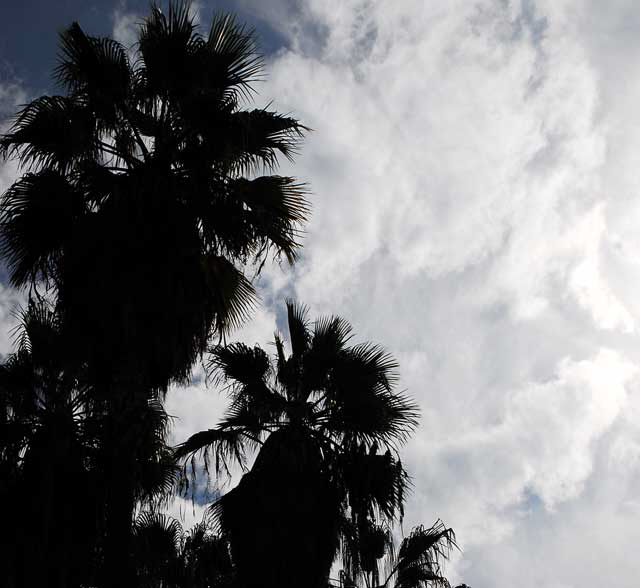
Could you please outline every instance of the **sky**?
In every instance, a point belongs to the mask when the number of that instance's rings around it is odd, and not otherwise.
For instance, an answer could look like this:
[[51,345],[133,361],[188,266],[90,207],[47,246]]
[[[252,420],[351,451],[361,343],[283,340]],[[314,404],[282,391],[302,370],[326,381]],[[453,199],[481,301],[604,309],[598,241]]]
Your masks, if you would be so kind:
[[[267,79],[257,87],[256,106],[270,104],[312,128],[295,163],[279,169],[309,183],[313,211],[297,266],[268,265],[258,283],[263,304],[236,338],[265,345],[283,322],[284,297],[292,296],[309,306],[312,316],[337,313],[350,321],[360,339],[382,343],[400,362],[401,385],[422,406],[421,426],[401,454],[414,480],[403,528],[440,519],[454,528],[461,548],[446,568],[450,578],[477,588],[635,588],[640,567],[635,548],[640,544],[640,122],[640,14],[633,0],[239,0],[214,3],[202,0],[193,6],[204,27],[216,7],[231,10],[252,26],[267,57]],[[17,104],[45,92],[55,92],[48,75],[55,59],[56,32],[75,18],[92,34],[112,34],[129,45],[147,3],[67,0],[45,3],[28,0],[8,6],[0,23],[0,118],[8,116]],[[196,431],[215,426],[226,400],[197,377],[189,387],[169,391],[167,411],[176,416],[172,436],[177,443]],[[21,295],[2,284],[0,298],[0,353],[10,351],[9,325]],[[0,170],[0,190],[8,187],[17,170],[8,162]],[[189,504],[173,506],[190,521],[196,518]]]

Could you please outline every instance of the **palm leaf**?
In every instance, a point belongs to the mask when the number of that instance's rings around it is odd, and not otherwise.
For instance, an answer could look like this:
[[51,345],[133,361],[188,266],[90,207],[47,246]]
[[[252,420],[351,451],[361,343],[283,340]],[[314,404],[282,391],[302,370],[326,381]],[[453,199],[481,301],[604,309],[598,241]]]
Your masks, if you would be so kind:
[[298,304],[289,298],[286,303],[288,326],[291,348],[294,356],[300,357],[307,351],[311,338],[311,334],[309,329],[308,312],[308,308],[302,304]]
[[122,109],[129,95],[132,75],[126,51],[122,45],[113,39],[91,37],[86,35],[75,21],[71,26],[60,35],[61,62],[54,71],[55,78],[75,96],[86,101],[90,109],[94,111],[104,128],[113,128],[117,121],[117,108]]
[[138,75],[142,76],[144,90],[149,96],[178,97],[191,92],[200,77],[200,60],[194,58],[201,49],[204,43],[200,36],[195,33],[196,26],[190,13],[190,1],[170,2],[167,16],[157,5],[152,6],[151,14],[145,21],[140,31],[138,47],[142,60]]
[[232,169],[238,172],[253,172],[260,169],[273,170],[277,164],[278,153],[282,154],[289,160],[293,160],[305,131],[310,130],[294,119],[265,109],[255,109],[251,111],[236,112],[231,115],[228,128],[223,136],[226,149],[226,158],[231,165]]
[[193,435],[183,443],[177,446],[174,453],[176,460],[192,459],[192,469],[196,468],[194,458],[199,452],[204,458],[207,469],[209,462],[209,455],[213,455],[215,472],[230,474],[230,467],[235,463],[244,469],[246,465],[245,444],[247,440],[244,431],[238,430],[217,428],[200,432]]
[[318,318],[314,323],[312,336],[308,350],[304,355],[302,373],[304,390],[309,394],[315,391],[321,392],[330,385],[333,369],[343,354],[347,343],[352,336],[352,327],[347,321],[339,317],[330,316]]
[[402,516],[404,499],[408,482],[408,476],[400,460],[393,457],[390,451],[380,454],[375,445],[368,449],[364,446],[355,448],[341,456],[341,471],[345,473],[343,479],[349,499],[352,516],[355,520],[361,521],[381,515],[390,524],[398,515]]
[[180,554],[183,538],[183,531],[179,521],[165,514],[151,511],[147,511],[139,514],[133,525],[133,560],[135,564],[138,577],[138,585],[147,588],[151,588],[173,582],[179,577],[180,569]]
[[[263,58],[256,52],[254,36],[252,31],[247,31],[244,26],[239,26],[234,17],[226,14],[219,14],[214,16],[208,38],[207,47],[209,54],[209,67],[214,76],[215,85],[225,93],[237,91],[244,97],[248,97],[252,91],[251,84],[260,79],[260,75],[263,69]],[[235,94],[231,94],[230,98],[236,100]]]
[[325,425],[329,431],[344,431],[346,439],[357,443],[363,441],[369,443],[375,441],[387,443],[399,442],[403,443],[417,426],[419,414],[418,406],[404,395],[393,391],[397,377],[395,371],[397,364],[380,346],[364,343],[345,350],[336,360],[326,392],[328,409]]
[[307,221],[310,208],[305,197],[306,191],[304,185],[296,182],[293,178],[277,176],[265,176],[250,180],[242,178],[232,181],[229,186],[230,196],[244,204],[245,218],[253,241],[261,244],[262,251],[273,247],[277,254],[283,254],[292,265],[296,260],[300,234],[299,227]]
[[449,587],[449,583],[443,576],[441,570],[441,564],[443,560],[447,559],[452,548],[457,547],[453,530],[445,527],[441,521],[437,521],[432,527],[428,528],[421,526],[415,528],[408,537],[404,539],[398,551],[397,563],[392,574],[396,574],[395,588],[415,588],[433,586]]
[[235,343],[224,346],[220,345],[210,348],[210,359],[208,365],[209,372],[217,383],[226,382],[232,385],[248,386],[253,384],[264,383],[271,373],[271,367],[268,355],[258,346],[250,347],[243,343]]
[[203,267],[205,274],[205,279],[209,287],[211,308],[215,313],[213,322],[215,331],[220,334],[226,333],[242,324],[246,320],[256,304],[256,292],[252,285],[238,269],[226,258],[216,255],[210,255],[203,259]]
[[81,198],[63,175],[56,171],[50,169],[34,174],[27,174],[11,186],[4,195],[0,207],[0,224],[2,232],[0,243],[0,253],[9,267],[11,282],[15,287],[22,287],[41,278],[47,280],[55,271],[55,261],[61,254],[64,241],[72,232],[74,221],[82,212],[83,204]]
[[78,160],[97,157],[98,148],[95,122],[90,111],[84,106],[78,104],[70,98],[61,96],[43,96],[31,102],[19,112],[9,133],[0,138],[0,155],[17,156],[21,165],[39,168],[50,168],[55,167],[61,170],[66,170],[70,164]]
[[[371,520],[366,518],[355,522],[346,518],[342,521],[341,538],[342,563],[349,578],[358,578],[366,574],[370,577],[370,584],[376,586],[379,582],[380,564],[386,556],[393,557],[393,539],[389,527],[377,524]],[[356,582],[350,580],[354,587]]]

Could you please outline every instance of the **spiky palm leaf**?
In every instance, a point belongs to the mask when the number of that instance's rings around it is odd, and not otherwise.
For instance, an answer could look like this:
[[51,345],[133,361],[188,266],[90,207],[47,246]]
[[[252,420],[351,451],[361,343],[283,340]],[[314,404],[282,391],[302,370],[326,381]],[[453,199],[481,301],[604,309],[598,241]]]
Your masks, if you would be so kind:
[[151,511],[146,511],[139,514],[133,525],[132,558],[135,564],[137,585],[143,588],[158,588],[162,586],[176,586],[181,572],[180,552],[183,538],[183,529],[178,521],[167,515]]
[[395,588],[430,588],[435,587],[449,588],[449,583],[444,576],[441,569],[441,564],[443,560],[447,559],[452,548],[456,547],[455,535],[452,529],[448,528],[439,520],[429,528],[421,526],[414,528],[409,536],[402,541],[398,553],[395,565],[385,583],[385,586],[393,578]]

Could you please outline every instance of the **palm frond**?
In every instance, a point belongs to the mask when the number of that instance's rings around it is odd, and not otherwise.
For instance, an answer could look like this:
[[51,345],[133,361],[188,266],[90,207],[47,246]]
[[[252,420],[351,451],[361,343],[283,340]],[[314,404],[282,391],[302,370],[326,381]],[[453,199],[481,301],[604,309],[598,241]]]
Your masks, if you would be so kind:
[[200,77],[201,60],[195,58],[205,43],[196,32],[196,26],[190,13],[190,1],[176,1],[169,4],[168,14],[165,15],[157,5],[153,5],[151,14],[144,22],[140,30],[138,47],[142,59],[137,75],[142,76],[144,92],[149,96],[172,97],[179,97],[193,90]]
[[299,146],[305,132],[310,130],[295,119],[264,109],[255,109],[251,111],[234,112],[230,118],[230,126],[225,137],[227,156],[232,168],[239,173],[244,172],[254,172],[261,169],[272,170],[277,166],[278,153],[292,161],[298,151]]
[[200,432],[193,435],[183,443],[177,446],[174,453],[176,460],[192,460],[192,470],[195,466],[194,459],[198,453],[204,458],[206,467],[209,463],[209,455],[213,455],[215,472],[229,475],[231,466],[235,463],[244,469],[246,465],[245,443],[246,439],[244,431],[240,429],[225,429],[217,428]]
[[226,258],[216,255],[209,255],[203,261],[205,276],[211,295],[211,305],[215,313],[214,324],[215,332],[221,334],[226,333],[239,326],[246,320],[256,304],[257,295],[252,285],[238,269]]
[[183,532],[182,525],[175,519],[165,514],[152,511],[144,511],[139,514],[134,523],[133,530],[135,536],[148,542],[149,547],[154,551],[162,551],[168,548],[177,550],[180,544]]
[[363,445],[344,453],[340,458],[342,461],[341,470],[344,474],[343,480],[349,499],[352,517],[359,522],[370,518],[374,519],[379,515],[389,523],[402,516],[406,490],[409,483],[409,478],[400,460],[392,455],[390,451],[379,453],[375,444],[370,449]]
[[237,384],[244,386],[259,383],[264,383],[271,373],[271,367],[268,355],[258,346],[250,347],[243,343],[233,343],[228,345],[218,345],[210,349],[210,358],[208,364],[208,374],[213,376],[214,382],[219,383],[226,382],[232,385]]
[[141,503],[151,507],[165,506],[173,496],[173,492],[178,482],[181,469],[177,463],[172,450],[165,442],[169,432],[170,418],[159,399],[153,399],[148,401],[142,410],[137,410],[137,423],[132,419],[131,428],[136,430],[137,459],[136,482],[136,499]]
[[180,558],[180,552],[184,535],[182,527],[177,520],[165,514],[151,511],[146,511],[139,514],[134,523],[132,537],[133,559],[136,568],[138,585],[151,587],[158,586],[174,581],[179,572]]
[[0,155],[12,157],[16,155],[22,166],[41,168],[57,168],[64,171],[73,162],[83,158],[96,157],[98,152],[98,146],[95,130],[95,122],[90,111],[70,98],[61,96],[44,96],[34,100],[19,112],[9,132],[0,139]]
[[245,27],[238,24],[233,16],[221,13],[214,16],[208,38],[207,47],[210,58],[209,62],[210,70],[214,74],[216,85],[226,93],[236,90],[244,97],[248,98],[252,91],[251,83],[259,80],[264,66],[262,57],[256,52],[253,31],[247,31]]
[[233,579],[234,569],[228,540],[224,537],[213,534],[212,526],[206,519],[196,525],[185,535],[181,554],[183,563],[185,582],[186,586],[215,586],[221,588],[225,586],[230,586]]
[[372,392],[370,388],[344,388],[341,396],[334,396],[330,403],[330,408],[326,409],[326,416],[322,426],[330,433],[342,435],[347,444],[364,442],[368,444],[375,442],[387,444],[404,443],[417,426],[419,414],[417,405],[401,395],[384,391]]
[[26,174],[10,187],[4,195],[0,207],[0,226],[2,231],[0,242],[0,254],[8,264],[12,286],[19,287],[50,277],[54,271],[55,261],[61,254],[62,246],[72,231],[74,220],[82,213],[83,205],[81,198],[64,176],[56,171],[48,169],[35,174]]
[[283,338],[279,332],[274,332],[274,344],[276,348],[276,361],[277,369],[278,373],[283,370],[286,362],[285,349]]
[[291,299],[287,299],[286,302],[289,334],[292,352],[294,356],[301,356],[307,351],[311,338],[311,334],[309,329],[308,310],[306,306],[297,303]]
[[396,574],[395,588],[415,588],[438,587],[449,588],[449,583],[442,574],[441,565],[444,560],[448,559],[451,549],[457,547],[453,530],[445,527],[442,521],[437,520],[429,529],[421,526],[415,528],[408,537],[403,540],[399,549],[396,565],[392,574]]
[[390,443],[399,442],[403,444],[417,425],[419,416],[418,406],[403,394],[394,392],[393,388],[397,380],[395,370],[397,365],[393,358],[377,345],[364,343],[345,350],[335,362],[331,376],[331,382],[327,389],[327,402],[332,408],[325,424],[328,430],[343,430],[346,438],[356,442],[364,441],[368,443],[375,441]]
[[368,585],[375,586],[379,584],[381,565],[385,560],[393,557],[393,538],[389,527],[385,525],[380,525],[369,519],[355,521],[345,518],[342,523],[341,534],[341,549],[342,561],[347,577],[351,579],[351,583],[356,586],[355,580],[360,578],[366,574],[369,580]]
[[265,423],[277,421],[286,409],[286,400],[270,388],[268,384],[272,371],[269,357],[260,347],[256,346],[252,348],[242,343],[234,343],[226,346],[219,345],[211,349],[211,356],[208,365],[208,373],[212,374],[214,382],[218,384],[226,383],[232,400],[231,404],[221,425],[225,427],[241,427],[255,435],[259,435]]
[[289,263],[294,264],[299,248],[300,228],[309,218],[309,205],[305,197],[306,191],[304,184],[297,183],[293,178],[278,176],[264,176],[251,180],[240,178],[230,182],[229,188],[231,197],[239,200],[244,205],[246,222],[254,241],[260,244],[259,248],[264,250],[273,247],[278,255],[284,255]]
[[339,317],[330,316],[317,319],[313,325],[312,336],[308,350],[303,357],[303,386],[307,392],[322,391],[330,385],[333,369],[342,356],[348,342],[352,336],[352,327],[347,321]]
[[[19,313],[20,323],[16,331],[17,336],[15,343],[17,353],[29,353],[36,364],[45,365],[50,359],[57,360],[61,359],[59,353],[61,345],[61,324],[60,317],[51,304],[44,300],[36,301],[31,297],[26,307]],[[60,368],[62,363],[57,364]]]
[[122,45],[113,39],[87,36],[75,21],[69,28],[60,34],[60,62],[54,73],[57,80],[75,96],[85,101],[90,109],[96,114],[98,122],[105,128],[113,128],[117,121],[117,109],[122,108],[130,92],[132,74],[126,51]]

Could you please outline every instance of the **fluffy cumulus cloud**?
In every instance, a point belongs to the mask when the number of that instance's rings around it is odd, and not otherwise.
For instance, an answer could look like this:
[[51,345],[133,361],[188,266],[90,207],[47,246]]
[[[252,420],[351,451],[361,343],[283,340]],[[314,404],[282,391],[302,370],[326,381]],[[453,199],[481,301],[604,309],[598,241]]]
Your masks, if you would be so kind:
[[638,197],[638,62],[640,22],[631,2],[598,3],[586,0],[401,2],[319,0],[262,2],[243,0],[241,4],[283,35],[288,45],[269,60],[269,80],[259,94],[314,129],[292,171],[311,183],[315,210],[305,241],[304,259],[286,279],[264,280],[270,300],[291,290],[317,313],[339,313],[351,320],[360,336],[384,343],[400,360],[403,383],[422,405],[423,424],[404,454],[415,481],[405,526],[441,517],[456,529],[464,551],[449,566],[452,576],[474,586],[541,588],[636,584],[638,568],[632,556],[640,525],[640,430],[637,365],[640,270],[638,266],[640,211]]

